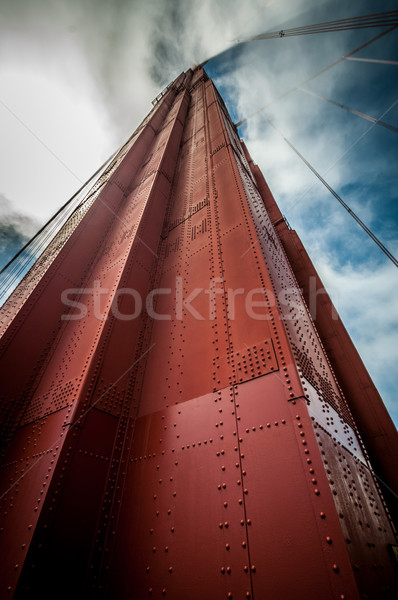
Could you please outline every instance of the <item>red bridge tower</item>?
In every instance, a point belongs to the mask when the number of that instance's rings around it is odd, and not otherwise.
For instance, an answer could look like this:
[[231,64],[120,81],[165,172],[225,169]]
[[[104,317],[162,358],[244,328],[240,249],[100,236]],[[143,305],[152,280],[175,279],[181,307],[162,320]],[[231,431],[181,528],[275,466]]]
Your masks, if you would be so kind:
[[[2,466],[1,598],[83,598],[201,600],[235,599],[274,600],[340,600],[396,598],[397,585],[393,554],[396,536],[392,520],[394,493],[388,511],[379,483],[397,491],[397,433],[330,301],[296,233],[287,226],[258,168],[253,164],[212,82],[201,68],[183,74],[167,88],[145,120],[108,167],[81,206],[75,211],[2,308],[1,368],[4,447]],[[319,290],[316,316],[310,314],[312,291]]]

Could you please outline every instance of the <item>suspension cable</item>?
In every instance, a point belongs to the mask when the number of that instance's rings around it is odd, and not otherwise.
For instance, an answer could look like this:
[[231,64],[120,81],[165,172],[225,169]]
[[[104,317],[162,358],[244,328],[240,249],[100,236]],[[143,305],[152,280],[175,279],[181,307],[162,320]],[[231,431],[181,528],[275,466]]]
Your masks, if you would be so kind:
[[347,57],[349,56],[343,58],[346,60],[352,61],[356,61],[372,63],[385,64],[398,65],[398,61],[379,59],[363,58],[351,57]]
[[386,35],[395,29],[398,25],[394,25],[356,48],[347,54],[341,57],[316,73],[290,89],[249,115],[248,117],[242,119],[235,124],[237,128],[276,102],[284,98],[292,92],[296,90],[301,86],[311,81],[330,69],[339,64],[344,60]]
[[260,34],[234,40],[234,42],[239,43],[267,39],[280,38],[292,36],[315,34],[339,31],[347,30],[360,29],[375,27],[384,27],[398,24],[398,10],[390,11],[332,21],[313,24],[305,26],[301,26],[272,32],[267,32]]
[[314,92],[306,89],[299,86],[298,90],[323,100],[332,104],[338,107],[346,110],[362,118],[384,127],[394,132],[398,133],[398,128],[385,122],[370,116],[366,114],[347,106],[332,100]]
[[398,268],[398,261],[377,237],[363,222],[356,214],[315,169],[283,134],[270,119],[267,119],[268,122],[274,129],[284,140],[289,146],[300,158],[329,191],[339,202],[361,227],[391,261]]

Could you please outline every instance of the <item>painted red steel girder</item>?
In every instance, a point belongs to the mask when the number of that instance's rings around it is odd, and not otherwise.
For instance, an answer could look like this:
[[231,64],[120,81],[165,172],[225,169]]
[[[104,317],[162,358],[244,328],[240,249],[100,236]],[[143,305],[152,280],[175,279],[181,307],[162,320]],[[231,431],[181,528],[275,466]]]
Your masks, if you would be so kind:
[[[324,599],[393,598],[398,587],[388,546],[397,542],[393,526],[352,416],[266,207],[261,188],[217,90],[201,68],[181,75],[158,102],[104,177],[105,184],[88,210],[57,235],[40,264],[34,268],[3,308],[4,330],[1,345],[5,447],[3,465],[1,597],[54,597],[210,599],[227,598]],[[61,297],[66,288],[77,288],[80,307],[66,306]],[[151,295],[158,318],[147,316],[145,300],[154,289],[164,291]],[[138,308],[132,288],[145,302],[137,319],[122,318]],[[74,321],[61,318],[65,314],[78,316]],[[120,296],[116,316],[114,295]]]

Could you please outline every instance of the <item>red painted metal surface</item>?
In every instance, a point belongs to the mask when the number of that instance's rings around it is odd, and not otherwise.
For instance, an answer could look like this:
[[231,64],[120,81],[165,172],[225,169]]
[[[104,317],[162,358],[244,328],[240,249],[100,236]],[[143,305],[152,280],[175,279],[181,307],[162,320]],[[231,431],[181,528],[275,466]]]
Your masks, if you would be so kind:
[[392,514],[398,523],[398,505],[397,501],[398,481],[398,438],[396,429],[365,367],[333,305],[330,298],[303,245],[296,232],[288,228],[259,168],[252,162],[245,146],[246,156],[269,215],[274,225],[303,294],[333,369],[347,401],[367,450]]
[[[10,319],[2,339],[3,405],[7,424],[3,473],[3,532],[2,597],[26,597],[169,598],[177,600],[210,598],[341,599],[395,597],[396,580],[387,546],[396,542],[392,525],[350,413],[277,234],[249,166],[247,158],[219,94],[201,68],[180,76],[161,98],[109,172],[104,187],[86,214],[53,242],[44,268],[27,277],[2,311]],[[61,314],[80,312],[60,301],[65,288],[77,288],[84,315],[75,320],[62,321]],[[133,320],[122,317],[136,311],[138,294],[145,304]]]

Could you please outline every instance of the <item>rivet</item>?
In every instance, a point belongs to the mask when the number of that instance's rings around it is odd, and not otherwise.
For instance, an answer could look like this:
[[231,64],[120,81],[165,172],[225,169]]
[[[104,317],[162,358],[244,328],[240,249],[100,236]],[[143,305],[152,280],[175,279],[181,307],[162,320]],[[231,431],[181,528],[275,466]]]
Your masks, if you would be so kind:
[[221,568],[220,570],[223,575],[225,572],[225,567],[221,567]]
[[339,568],[337,564],[333,564],[332,567],[335,573],[336,571],[336,573],[339,572]]
[[227,566],[227,570],[226,568],[228,574],[232,573],[231,572],[231,567],[229,566]]
[[224,502],[224,507],[227,507],[228,505],[228,503],[226,502]]
[[230,545],[227,543],[225,546],[228,551],[230,549]]
[[256,569],[255,565],[252,565],[251,567],[251,571],[254,572],[256,571]]
[[245,549],[246,545],[246,541],[243,541],[242,543],[242,547],[244,547]]
[[329,545],[330,544],[332,543],[332,539],[328,536],[326,537],[326,541]]
[[229,524],[227,520],[224,524],[225,527],[228,528]]
[[248,572],[248,570],[249,570],[247,565],[246,564],[243,568],[244,572]]

